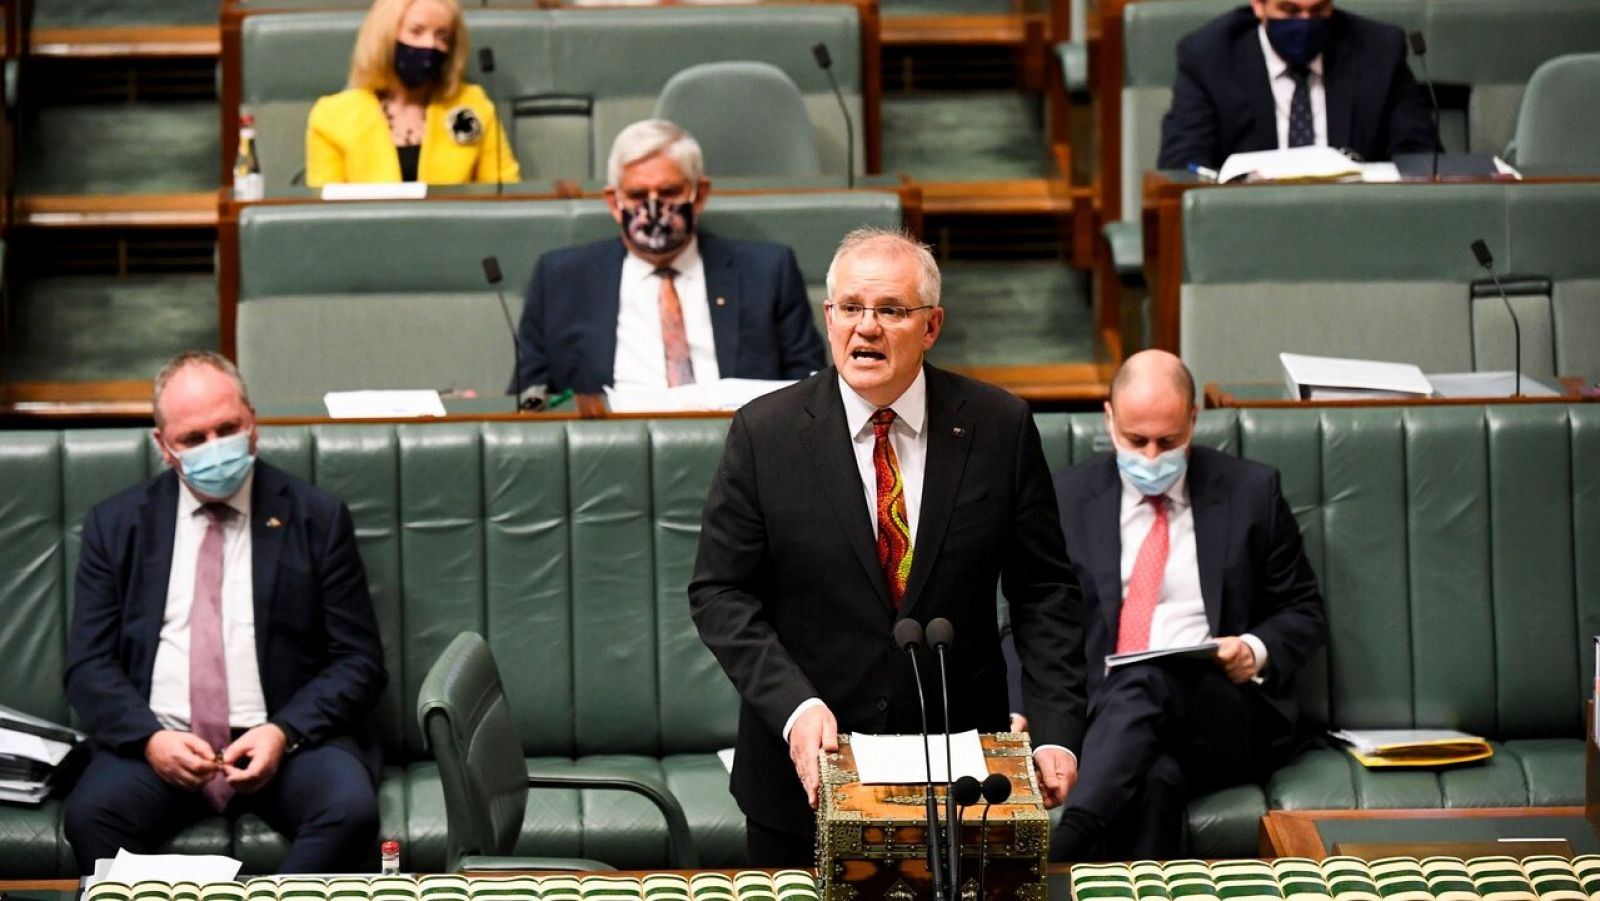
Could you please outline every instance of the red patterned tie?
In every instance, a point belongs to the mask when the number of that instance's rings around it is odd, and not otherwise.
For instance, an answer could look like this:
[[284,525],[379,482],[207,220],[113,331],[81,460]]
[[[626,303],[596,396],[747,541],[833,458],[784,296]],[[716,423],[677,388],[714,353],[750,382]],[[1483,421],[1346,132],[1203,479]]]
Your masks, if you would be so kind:
[[655,270],[660,279],[660,317],[662,330],[667,381],[669,387],[692,384],[696,382],[679,296],[676,291],[674,281],[677,272],[668,266]]
[[1144,498],[1154,508],[1154,521],[1138,552],[1121,610],[1116,653],[1126,653],[1148,649],[1153,615],[1159,599],[1160,589],[1169,551],[1168,518],[1165,495],[1149,495]]
[[[209,521],[197,558],[195,583],[189,622],[190,731],[220,753],[230,743],[229,702],[221,609],[224,548],[224,525],[232,511],[223,503],[209,503],[200,508]],[[220,772],[202,787],[202,792],[212,808],[221,813],[235,792]]]
[[876,480],[877,546],[878,560],[884,572],[891,600],[896,610],[900,607],[905,594],[913,557],[912,541],[905,505],[904,482],[889,435],[889,430],[896,417],[893,409],[880,409],[871,418],[874,434],[873,462]]

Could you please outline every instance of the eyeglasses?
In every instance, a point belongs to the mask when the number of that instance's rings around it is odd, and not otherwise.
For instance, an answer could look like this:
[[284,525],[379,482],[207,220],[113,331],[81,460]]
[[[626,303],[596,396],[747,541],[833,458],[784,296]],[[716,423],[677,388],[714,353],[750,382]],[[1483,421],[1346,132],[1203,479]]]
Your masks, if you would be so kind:
[[[680,183],[660,186],[654,190],[654,196],[664,203],[673,204],[695,199],[694,186],[687,183]],[[647,202],[652,194],[652,190],[635,188],[617,191],[627,206],[636,207],[641,206]]]
[[910,319],[912,313],[933,309],[935,305],[924,305],[913,307],[898,305],[889,305],[867,306],[859,303],[845,302],[825,304],[839,320],[845,323],[855,323],[861,321],[867,312],[873,313],[879,321],[892,324],[902,323]]

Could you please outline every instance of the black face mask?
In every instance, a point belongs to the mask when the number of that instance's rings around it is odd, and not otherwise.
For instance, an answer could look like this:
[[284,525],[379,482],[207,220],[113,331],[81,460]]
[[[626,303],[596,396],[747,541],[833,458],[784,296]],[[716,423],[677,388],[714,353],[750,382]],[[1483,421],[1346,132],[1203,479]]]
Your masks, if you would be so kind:
[[1268,41],[1283,60],[1291,66],[1307,66],[1322,53],[1327,43],[1329,19],[1320,17],[1290,19],[1269,19],[1266,23]]
[[650,254],[662,254],[671,253],[683,247],[693,233],[694,221],[694,201],[690,200],[673,203],[662,202],[659,198],[652,197],[633,207],[624,206],[621,211],[623,234],[628,243],[638,250]]
[[416,89],[436,81],[439,77],[448,58],[448,53],[434,48],[417,47],[396,41],[394,53],[394,69],[402,84],[411,89]]

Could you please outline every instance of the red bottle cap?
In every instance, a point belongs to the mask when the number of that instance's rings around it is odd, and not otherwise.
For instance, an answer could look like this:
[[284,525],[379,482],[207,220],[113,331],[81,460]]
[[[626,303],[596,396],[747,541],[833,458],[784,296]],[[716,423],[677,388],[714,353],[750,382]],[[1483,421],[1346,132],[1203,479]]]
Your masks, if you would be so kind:
[[400,842],[393,840],[388,840],[381,843],[380,850],[382,855],[398,855],[400,851]]

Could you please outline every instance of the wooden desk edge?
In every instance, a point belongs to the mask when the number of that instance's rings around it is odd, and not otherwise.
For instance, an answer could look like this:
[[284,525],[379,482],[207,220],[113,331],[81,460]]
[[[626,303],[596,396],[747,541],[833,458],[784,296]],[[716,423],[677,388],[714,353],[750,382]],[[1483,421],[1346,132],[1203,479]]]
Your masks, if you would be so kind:
[[1558,378],[1563,390],[1563,394],[1552,396],[1442,397],[1410,397],[1314,400],[1305,400],[1289,398],[1237,398],[1215,382],[1206,383],[1204,389],[1204,405],[1206,409],[1240,409],[1374,407],[1403,406],[1453,406],[1470,405],[1591,402],[1597,398],[1584,395],[1585,382],[1583,378],[1574,376],[1563,376]]
[[1257,851],[1264,857],[1302,857],[1319,860],[1327,855],[1317,828],[1317,823],[1324,820],[1395,819],[1462,819],[1502,817],[1584,817],[1584,807],[1517,807],[1510,808],[1369,809],[1355,810],[1314,810],[1270,811],[1261,818]]

